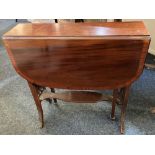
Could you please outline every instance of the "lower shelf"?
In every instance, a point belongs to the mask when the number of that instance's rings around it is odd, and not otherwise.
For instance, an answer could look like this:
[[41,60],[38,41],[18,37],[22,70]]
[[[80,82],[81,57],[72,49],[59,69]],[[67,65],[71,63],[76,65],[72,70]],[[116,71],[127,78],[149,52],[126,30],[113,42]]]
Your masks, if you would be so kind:
[[96,103],[100,101],[110,101],[108,100],[112,101],[112,96],[104,95],[100,93],[96,92],[84,91],[65,91],[67,92],[57,93],[52,93],[52,92],[50,93],[46,92],[41,94],[40,96],[40,100],[44,100],[50,98],[61,100],[65,101],[66,102],[84,103]]

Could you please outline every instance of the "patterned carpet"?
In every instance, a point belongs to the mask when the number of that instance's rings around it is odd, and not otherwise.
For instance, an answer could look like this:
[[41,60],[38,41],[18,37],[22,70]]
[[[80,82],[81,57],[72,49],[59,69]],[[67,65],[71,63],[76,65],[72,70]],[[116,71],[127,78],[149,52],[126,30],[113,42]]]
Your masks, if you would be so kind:
[[[59,100],[59,106],[57,107],[45,101],[43,105],[45,120],[45,127],[42,129],[39,128],[39,124],[37,111],[32,97],[26,81],[20,77],[18,75],[14,70],[9,60],[5,50],[1,45],[0,47],[0,134],[53,134],[51,135],[60,134],[58,135],[82,134],[91,135],[104,134],[108,135],[119,134],[119,129],[120,109],[121,108],[117,107],[116,112],[116,121],[111,121],[109,117],[111,109],[111,104],[107,102],[100,102],[96,104],[80,104],[65,103]],[[150,114],[150,108],[155,106],[155,70],[147,70],[145,69],[140,79],[135,82],[132,87],[130,93],[129,100],[126,117],[126,130],[125,134],[129,135],[132,134],[155,134],[155,114]],[[147,61],[154,63],[153,56],[148,55]],[[102,91],[105,93],[111,93],[111,91]]]

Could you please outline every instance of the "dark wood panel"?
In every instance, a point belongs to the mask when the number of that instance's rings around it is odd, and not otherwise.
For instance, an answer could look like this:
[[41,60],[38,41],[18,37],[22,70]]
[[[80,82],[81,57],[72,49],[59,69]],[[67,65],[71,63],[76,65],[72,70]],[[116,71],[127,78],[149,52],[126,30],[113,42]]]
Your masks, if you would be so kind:
[[28,80],[39,85],[52,87],[53,88],[83,89],[112,89],[120,87],[127,85],[131,83],[139,76],[142,71],[144,63],[148,48],[149,38],[145,37],[146,38],[136,39],[80,39],[76,40],[76,39],[71,40],[69,39],[65,40],[61,39],[44,39],[33,40],[35,39],[7,40],[6,43],[10,51],[10,56],[18,73]]

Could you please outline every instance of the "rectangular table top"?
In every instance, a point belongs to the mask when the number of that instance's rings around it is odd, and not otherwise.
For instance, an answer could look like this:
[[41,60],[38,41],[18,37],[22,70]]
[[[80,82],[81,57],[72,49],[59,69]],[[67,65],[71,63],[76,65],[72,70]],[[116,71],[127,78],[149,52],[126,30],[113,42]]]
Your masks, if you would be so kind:
[[110,22],[82,23],[65,23],[67,24],[51,23],[36,23],[24,23],[16,25],[15,27],[3,35],[4,39],[6,38],[19,37],[27,37],[25,38],[31,37],[29,38],[36,37],[97,37],[126,36],[149,36],[149,34],[143,22],[139,21],[137,22]]

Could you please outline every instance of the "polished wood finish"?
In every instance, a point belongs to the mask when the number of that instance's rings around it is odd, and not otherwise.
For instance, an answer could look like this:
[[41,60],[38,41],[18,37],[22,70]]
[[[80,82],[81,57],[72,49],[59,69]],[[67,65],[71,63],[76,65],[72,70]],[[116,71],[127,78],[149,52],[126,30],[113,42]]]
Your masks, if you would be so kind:
[[[73,24],[75,23],[57,24],[20,24],[15,27],[4,35],[3,39],[10,58],[14,67],[19,74],[28,81],[33,96],[38,110],[42,125],[43,127],[43,113],[41,105],[41,98],[46,99],[54,99],[55,103],[57,99],[62,99],[68,101],[72,100],[73,101],[91,101],[89,100],[98,101],[101,96],[96,94],[97,95],[85,92],[82,96],[81,92],[61,94],[55,93],[53,88],[64,88],[78,90],[99,90],[110,89],[114,90],[113,95],[111,118],[114,119],[115,115],[115,109],[116,101],[120,100],[122,106],[121,111],[121,118],[120,129],[122,134],[124,131],[125,112],[127,104],[129,90],[129,86],[140,76],[144,68],[144,64],[150,41],[150,36],[142,22],[119,22],[103,23],[81,23]],[[40,87],[44,89],[47,87],[51,88],[52,93],[46,93],[40,91]]]
[[129,90],[130,87],[128,86],[129,87],[124,87],[123,90],[123,100],[121,110],[121,114],[120,127],[120,131],[123,135],[125,128],[125,123],[124,125],[125,119],[125,114],[128,100]]
[[38,111],[39,119],[41,123],[41,129],[44,125],[43,110],[42,107],[41,102],[39,98],[39,89],[36,85],[29,82],[28,83],[29,87],[31,91],[33,97],[35,101],[36,106]]
[[121,36],[126,36],[124,37],[131,36],[144,36],[149,36],[149,34],[143,22],[89,22],[87,23],[59,23],[31,23],[22,23],[17,25],[9,31],[3,35],[3,38],[18,38],[19,40],[19,37],[24,38],[26,37],[28,39],[27,37],[32,38],[30,37],[37,39],[36,37],[63,37],[96,37]]
[[115,107],[118,99],[120,99],[120,104],[122,105],[121,109],[121,113],[120,128],[120,133],[123,134],[125,129],[125,122],[124,124],[125,120],[125,114],[128,101],[129,90],[130,86],[126,86],[128,87],[121,88],[120,90],[118,89],[114,89],[113,92],[112,106],[111,117],[112,120],[115,120]]
[[[128,85],[137,79],[142,72],[148,48],[149,40],[146,36],[145,38],[134,39],[136,38],[125,39],[117,38],[105,39],[107,38],[99,39],[66,39],[45,39],[11,39],[6,40],[6,45],[11,52],[9,52],[15,68],[18,73],[27,80],[38,85],[54,88],[79,89],[99,89],[97,90],[119,88]],[[95,80],[95,82],[91,82]]]
[[[53,93],[45,92],[47,93],[42,93],[39,98],[41,101],[46,99],[50,99],[49,98],[62,100],[67,102],[82,103],[96,103],[100,101],[112,101],[113,99],[113,97],[108,95],[101,94],[101,93],[86,91],[65,91],[67,92],[57,93]],[[117,98],[115,98],[115,102],[118,102]]]
[[113,92],[112,106],[111,117],[112,120],[115,120],[115,107],[117,102],[118,96],[119,94],[118,89],[114,89]]

